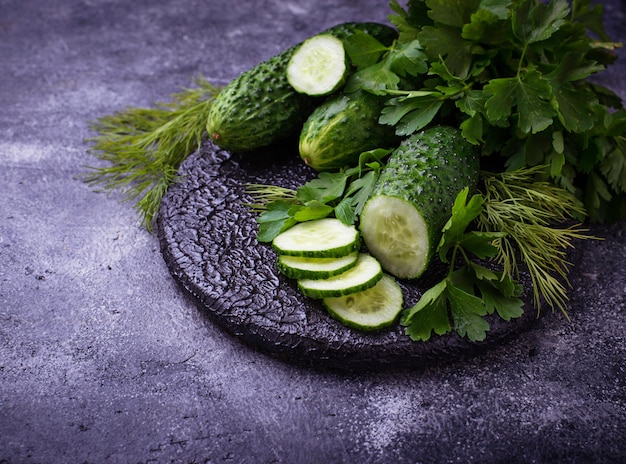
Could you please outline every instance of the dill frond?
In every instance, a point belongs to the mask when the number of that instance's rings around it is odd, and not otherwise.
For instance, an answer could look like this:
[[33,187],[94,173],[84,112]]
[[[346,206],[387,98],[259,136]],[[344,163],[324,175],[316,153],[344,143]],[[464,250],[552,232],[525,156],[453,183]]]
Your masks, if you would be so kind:
[[549,182],[536,180],[545,170],[545,166],[537,166],[508,172],[494,173],[482,173],[484,185],[483,195],[485,200],[482,212],[478,218],[478,226],[481,230],[505,232],[505,236],[496,240],[494,244],[499,250],[495,259],[503,266],[504,273],[512,276],[520,274],[518,259],[526,265],[532,281],[534,300],[538,314],[541,312],[542,298],[553,309],[558,308],[569,319],[566,310],[567,301],[568,273],[571,264],[567,260],[567,249],[573,248],[573,240],[595,238],[586,234],[587,230],[582,228],[580,223],[565,227],[564,225],[586,215],[582,204],[569,192]]
[[253,199],[254,203],[244,203],[244,206],[248,207],[252,213],[260,213],[267,210],[267,205],[274,201],[286,201],[293,202],[296,198],[296,190],[273,185],[249,183],[245,187],[246,191]]
[[170,185],[177,180],[177,171],[181,163],[192,153],[199,148],[204,138],[206,123],[213,99],[219,92],[219,88],[214,86],[201,77],[195,79],[196,87],[185,89],[171,96],[170,102],[157,102],[153,108],[128,108],[100,118],[89,127],[98,134],[86,140],[91,144],[89,153],[110,164],[103,167],[86,166],[91,171],[84,180],[91,185],[101,186],[104,191],[121,191],[125,201],[134,201],[143,226],[151,231],[162,199]]

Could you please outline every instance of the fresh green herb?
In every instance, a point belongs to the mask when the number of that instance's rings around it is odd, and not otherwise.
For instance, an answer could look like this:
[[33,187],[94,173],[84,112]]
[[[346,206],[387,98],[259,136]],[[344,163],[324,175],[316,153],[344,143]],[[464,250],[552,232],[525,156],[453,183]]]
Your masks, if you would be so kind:
[[[483,259],[497,256],[498,249],[493,242],[504,237],[505,233],[467,230],[469,226],[481,213],[484,199],[478,193],[467,200],[469,190],[466,188],[457,195],[450,219],[443,229],[443,235],[437,249],[439,257],[444,263],[449,263],[449,269],[445,278],[424,293],[415,306],[404,310],[401,322],[412,340],[421,341],[429,340],[433,332],[440,336],[454,329],[459,335],[474,341],[483,341],[490,326],[484,317],[495,312],[505,321],[523,315],[521,295],[521,286],[515,283],[510,273],[495,271],[477,263],[472,257]],[[460,260],[463,264],[458,266]]]
[[[399,89],[401,83],[411,76],[415,76],[426,73],[428,69],[427,57],[418,41],[414,40],[408,43],[396,42],[389,47],[385,47],[375,39],[365,34],[356,34],[346,40],[346,50],[351,60],[357,67],[357,71],[352,74],[345,86],[345,92],[352,92],[358,89],[363,89],[375,94],[384,95]],[[378,61],[371,62],[378,56]]]
[[581,203],[569,192],[549,182],[537,180],[548,169],[545,165],[496,174],[484,172],[482,175],[484,183],[484,205],[477,219],[479,229],[486,231],[498,231],[506,234],[493,242],[498,251],[495,260],[502,264],[506,275],[518,276],[518,259],[526,265],[532,281],[535,305],[539,312],[543,298],[552,309],[559,308],[567,317],[566,308],[569,264],[567,260],[567,250],[574,248],[574,241],[591,238],[579,224],[565,226],[584,216],[584,210]]
[[358,165],[335,172],[321,172],[313,179],[294,190],[287,189],[278,186],[251,184],[247,185],[247,192],[253,197],[253,202],[248,204],[251,210],[261,213],[258,217],[259,229],[257,239],[261,242],[270,242],[281,232],[298,223],[323,218],[332,215],[347,224],[354,224],[378,177],[383,165],[383,160],[391,151],[386,149],[377,149],[361,153]]
[[405,11],[396,0],[391,0],[391,22],[399,29],[400,39],[381,54],[380,44],[354,38],[358,57],[380,56],[377,62],[362,60],[359,69],[347,85],[350,89],[362,88],[377,94],[390,96],[379,122],[395,126],[398,135],[408,135],[432,123],[444,121],[460,126],[467,141],[481,145],[483,156],[497,155],[507,169],[549,164],[552,182],[574,193],[584,204],[591,220],[601,222],[626,217],[626,115],[620,98],[608,89],[587,80],[592,75],[603,70],[617,59],[614,51],[621,43],[611,42],[602,25],[602,5],[591,6],[590,0],[565,1],[512,0],[490,1],[409,0]]
[[126,200],[136,200],[136,208],[140,214],[142,225],[151,230],[163,196],[169,187],[177,178],[177,170],[186,157],[199,147],[205,136],[205,127],[212,99],[220,90],[201,78],[197,78],[197,87],[184,90],[171,96],[171,101],[158,103],[152,108],[129,108],[101,118],[90,127],[99,134],[89,139],[93,144],[89,152],[110,164],[103,167],[91,167],[92,172],[85,178],[89,184],[102,186],[105,191],[121,190]]

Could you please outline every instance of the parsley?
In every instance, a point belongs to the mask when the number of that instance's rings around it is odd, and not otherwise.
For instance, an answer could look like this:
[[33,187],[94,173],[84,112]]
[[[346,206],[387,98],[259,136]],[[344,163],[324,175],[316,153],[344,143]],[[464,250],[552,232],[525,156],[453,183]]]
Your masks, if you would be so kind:
[[384,165],[382,160],[392,151],[387,149],[377,149],[361,153],[358,166],[346,168],[336,172],[321,172],[313,179],[294,190],[286,189],[282,187],[269,185],[249,184],[246,189],[256,202],[247,205],[252,210],[260,213],[257,219],[259,229],[257,238],[259,242],[270,242],[280,233],[298,223],[323,218],[333,215],[346,224],[354,224],[374,186]]
[[498,250],[495,260],[502,265],[506,274],[517,276],[518,260],[522,261],[528,270],[532,282],[535,306],[539,312],[542,306],[542,298],[552,309],[559,308],[567,318],[566,310],[569,264],[567,260],[567,250],[573,248],[575,240],[592,238],[577,224],[566,226],[584,215],[582,204],[569,192],[541,179],[547,169],[545,165],[495,174],[486,172],[482,172],[484,205],[477,218],[478,228],[484,231],[498,231],[506,234],[492,243]]
[[[442,237],[437,249],[439,257],[443,262],[451,264],[446,277],[424,293],[415,306],[404,310],[401,321],[411,339],[417,341],[428,341],[433,333],[443,335],[454,329],[459,335],[474,341],[483,341],[490,326],[484,317],[495,312],[505,321],[523,315],[521,295],[521,288],[508,273],[495,271],[473,261],[471,256],[481,259],[496,256],[498,250],[493,241],[504,237],[504,233],[467,230],[469,226],[481,213],[484,200],[479,193],[467,200],[469,190],[465,188],[457,197],[453,207],[451,218],[444,227]],[[456,267],[460,260],[463,264]]]
[[400,35],[397,43],[385,50],[378,44],[355,38],[349,52],[358,50],[358,56],[367,56],[346,86],[350,91],[362,88],[373,93],[390,97],[380,116],[380,123],[395,126],[399,135],[408,135],[434,123],[458,124],[468,142],[482,146],[482,155],[502,158],[495,163],[510,169],[549,164],[552,182],[574,194],[582,201],[592,221],[602,222],[626,217],[626,139],[623,134],[626,119],[621,100],[613,92],[587,79],[616,61],[614,51],[621,43],[611,42],[602,25],[602,5],[591,5],[591,0],[575,0],[570,4],[565,0],[509,0],[491,1],[409,0],[405,9],[395,0],[390,0],[390,21],[398,28]]

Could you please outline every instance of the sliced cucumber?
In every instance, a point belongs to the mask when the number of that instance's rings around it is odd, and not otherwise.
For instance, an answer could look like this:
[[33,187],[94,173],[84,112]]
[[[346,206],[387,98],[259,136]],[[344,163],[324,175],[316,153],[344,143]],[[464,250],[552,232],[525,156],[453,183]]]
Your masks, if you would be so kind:
[[327,298],[323,299],[323,304],[331,316],[348,326],[359,329],[371,331],[387,327],[396,322],[402,309],[403,301],[403,296],[401,288],[394,278],[386,274],[373,287],[363,291],[341,297]]
[[360,230],[364,242],[371,254],[377,258],[387,272],[399,278],[418,278],[423,274],[434,254],[441,238],[442,228],[448,220],[457,194],[466,187],[474,188],[479,178],[479,150],[464,139],[460,130],[447,126],[436,126],[416,133],[403,140],[399,146],[389,157],[360,216]]
[[358,250],[360,246],[360,235],[356,227],[346,224],[335,218],[325,218],[299,223],[276,236],[272,243],[275,250],[282,255],[320,258],[341,257]]
[[358,253],[356,251],[348,255],[337,258],[318,258],[280,255],[277,261],[277,267],[285,276],[295,279],[322,279],[331,277],[342,273],[350,269],[357,263]]
[[349,69],[347,57],[342,40],[330,34],[320,34],[307,39],[296,49],[287,66],[287,80],[296,91],[303,94],[314,96],[328,95],[341,87],[345,81]]
[[426,221],[420,212],[409,202],[398,197],[388,196],[377,196],[369,200],[361,215],[361,232],[366,239],[369,251],[379,259],[383,268],[388,272],[400,278],[419,276],[427,266],[431,244]]
[[337,297],[362,291],[372,287],[382,278],[383,274],[380,263],[375,258],[368,254],[360,252],[356,265],[344,273],[325,279],[302,279],[298,281],[298,287],[303,294],[308,297],[320,299],[331,297]]

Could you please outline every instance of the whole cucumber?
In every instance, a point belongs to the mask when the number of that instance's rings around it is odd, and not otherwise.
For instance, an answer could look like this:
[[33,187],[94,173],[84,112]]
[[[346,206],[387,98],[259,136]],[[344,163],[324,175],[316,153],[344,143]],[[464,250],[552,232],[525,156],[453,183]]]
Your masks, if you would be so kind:
[[385,102],[385,97],[378,96],[363,90],[350,93],[341,93],[337,94],[318,106],[304,123],[299,140],[299,153],[304,162],[309,166],[318,171],[336,170],[346,166],[356,165],[362,152],[379,148],[394,148],[399,142],[394,126],[378,124],[379,117]]
[[465,140],[458,129],[447,126],[436,126],[411,135],[391,154],[369,198],[365,204],[360,217],[360,229],[363,240],[372,255],[376,257],[386,271],[399,278],[417,278],[425,271],[441,238],[442,229],[450,217],[456,196],[466,187],[473,189],[479,178],[479,150]]
[[[207,131],[210,138],[216,145],[233,152],[243,152],[257,149],[298,134],[303,123],[320,101],[318,98],[299,93],[288,83],[286,70],[288,63],[298,44],[242,73],[223,88],[213,101],[207,123]],[[390,45],[397,37],[397,31],[392,27],[382,24],[370,22],[351,22],[337,25],[322,32],[344,39],[360,31],[371,35],[386,46]]]

